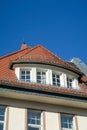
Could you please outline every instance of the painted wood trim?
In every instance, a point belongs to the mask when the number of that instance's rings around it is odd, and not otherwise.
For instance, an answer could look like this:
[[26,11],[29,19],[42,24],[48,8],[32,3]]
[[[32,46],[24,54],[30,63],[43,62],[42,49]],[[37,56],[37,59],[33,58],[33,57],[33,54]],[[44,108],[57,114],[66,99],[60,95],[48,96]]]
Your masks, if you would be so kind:
[[61,130],[61,115],[62,114],[58,113],[58,118],[59,130]]
[[6,108],[6,112],[5,117],[6,115],[5,122],[5,130],[10,130],[8,129],[9,121],[9,107]]
[[44,110],[43,113],[43,130],[46,130],[46,115],[44,114],[46,114]]
[[29,110],[25,109],[25,130],[27,130],[27,111]]
[[75,124],[76,130],[79,130],[78,125],[78,120],[76,114],[75,117]]

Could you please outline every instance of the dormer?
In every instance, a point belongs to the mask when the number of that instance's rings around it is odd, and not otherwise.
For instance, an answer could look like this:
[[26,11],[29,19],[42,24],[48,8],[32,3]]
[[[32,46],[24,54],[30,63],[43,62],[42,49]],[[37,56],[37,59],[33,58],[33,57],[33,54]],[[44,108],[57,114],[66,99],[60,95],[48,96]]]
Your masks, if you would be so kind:
[[31,84],[35,84],[48,86],[53,87],[58,87],[70,89],[79,89],[78,80],[78,79],[82,74],[79,70],[70,64],[64,61],[43,47],[41,46],[37,46],[29,50],[26,54],[22,56],[18,59],[16,61],[12,61],[10,68],[13,69],[14,69],[17,81],[21,82],[25,82]]

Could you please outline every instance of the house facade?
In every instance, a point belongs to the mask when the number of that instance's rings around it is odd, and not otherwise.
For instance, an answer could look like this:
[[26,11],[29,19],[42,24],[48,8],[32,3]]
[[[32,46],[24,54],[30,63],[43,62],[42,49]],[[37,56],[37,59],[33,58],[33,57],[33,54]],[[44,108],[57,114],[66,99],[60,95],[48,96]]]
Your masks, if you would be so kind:
[[27,46],[24,42],[21,46],[21,49],[17,51],[2,57],[0,57],[0,130],[87,130],[87,85],[86,87],[87,81],[87,77],[75,64],[71,62],[67,62],[63,60],[42,46],[38,45],[32,48]]

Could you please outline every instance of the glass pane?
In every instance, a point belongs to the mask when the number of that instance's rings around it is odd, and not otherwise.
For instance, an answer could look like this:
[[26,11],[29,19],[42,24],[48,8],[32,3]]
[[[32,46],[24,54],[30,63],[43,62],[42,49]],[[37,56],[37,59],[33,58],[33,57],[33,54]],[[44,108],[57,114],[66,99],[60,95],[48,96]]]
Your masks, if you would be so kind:
[[37,113],[37,119],[40,119],[41,115],[41,113]]
[[25,79],[25,76],[21,76],[21,79]]
[[37,124],[40,125],[41,124],[40,120],[37,120]]
[[55,78],[55,74],[53,74],[52,77]]
[[30,74],[30,71],[26,71],[26,74]]
[[63,124],[63,128],[68,128],[68,124]]
[[37,79],[37,83],[41,83],[41,80]]
[[0,130],[3,130],[3,123],[0,123]]
[[0,121],[4,121],[5,109],[6,108],[0,108]]
[[4,116],[0,116],[0,121],[4,121]]
[[54,77],[53,79],[54,83],[56,80]]
[[3,108],[0,108],[0,115],[4,115],[5,111],[5,108],[1,107]]
[[37,75],[41,75],[41,72],[37,72]]
[[37,79],[41,80],[39,79],[41,79],[41,75],[37,75]]
[[25,74],[25,71],[21,71],[21,74]]
[[42,79],[46,79],[46,75],[42,75]]
[[30,79],[30,76],[26,76],[26,79]]
[[35,121],[35,119],[32,119],[31,122],[31,124],[36,124]]
[[73,128],[72,124],[69,124],[69,128],[73,129],[71,128]]
[[29,125],[28,130],[41,130],[39,128],[31,127]]
[[45,72],[42,72],[42,75],[45,75]]

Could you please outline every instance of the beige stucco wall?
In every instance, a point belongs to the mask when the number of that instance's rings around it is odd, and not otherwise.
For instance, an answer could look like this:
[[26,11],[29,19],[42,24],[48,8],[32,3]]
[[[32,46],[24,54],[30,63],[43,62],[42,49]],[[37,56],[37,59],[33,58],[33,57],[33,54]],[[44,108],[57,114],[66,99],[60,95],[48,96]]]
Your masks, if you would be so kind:
[[58,113],[49,112],[45,112],[45,114],[46,118],[45,116],[46,122],[46,130],[59,130],[58,117]]
[[[8,121],[8,128],[5,130],[26,130],[27,126],[26,121],[27,123],[26,118],[27,120],[26,115],[26,108],[11,107],[7,107],[9,108]],[[45,120],[43,121],[43,114],[42,112],[42,117],[41,130],[61,130],[60,127],[60,121],[59,116],[60,114],[54,111],[53,112],[51,111],[47,111],[43,112],[45,113],[45,118],[44,118]],[[87,115],[84,115],[82,112],[81,114],[83,115],[77,115],[77,119],[78,125],[77,123],[78,127],[78,130],[87,130]],[[75,126],[74,128],[76,130],[77,130]]]
[[18,108],[14,107],[9,107],[9,115],[7,116],[9,116],[8,120],[9,118],[8,125],[8,130],[25,130],[25,109]]
[[[87,130],[87,109],[83,109],[76,107],[70,107],[58,105],[45,103],[35,102],[33,101],[19,100],[4,98],[0,98],[0,103],[1,105],[5,105],[9,107],[8,108],[9,111],[7,115],[9,117],[5,119],[9,121],[6,121],[6,129],[4,130],[26,130],[27,125],[26,121],[27,123],[27,118],[26,116],[27,112],[27,108],[30,109],[34,109],[41,110],[42,112],[42,117],[41,130],[61,130],[59,129],[60,125],[59,122],[60,122],[59,118],[58,113],[66,113],[76,115],[77,119],[78,125],[77,127],[73,127],[76,128],[73,130]],[[43,112],[45,113],[43,117]],[[43,119],[44,116],[44,121]]]
[[81,116],[77,116],[78,125],[78,129],[81,130],[87,130],[87,116],[83,115],[85,116],[82,115]]

